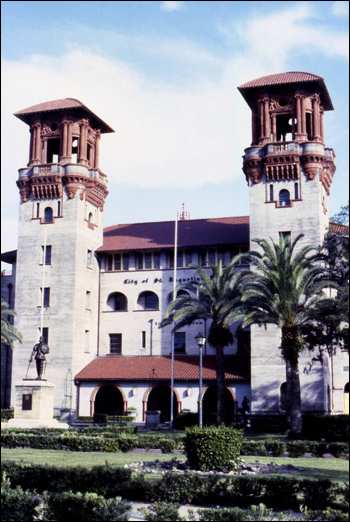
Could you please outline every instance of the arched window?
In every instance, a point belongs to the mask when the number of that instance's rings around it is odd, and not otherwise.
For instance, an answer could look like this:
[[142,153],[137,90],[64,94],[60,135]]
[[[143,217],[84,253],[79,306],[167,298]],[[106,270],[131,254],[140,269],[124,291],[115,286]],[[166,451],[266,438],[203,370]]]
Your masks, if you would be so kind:
[[36,208],[36,217],[39,218],[40,216],[40,203],[37,203]]
[[294,199],[297,200],[299,199],[299,184],[297,183],[295,183],[294,188]]
[[[180,291],[176,292],[176,297],[188,297],[190,295],[187,291],[183,290],[178,290]],[[170,304],[172,302],[173,298],[173,292],[172,292],[168,295],[167,300],[167,304]]]
[[280,411],[286,412],[287,398],[287,383],[285,382],[281,384],[280,391]]
[[61,203],[62,202],[58,201],[57,208],[57,216],[60,216],[61,214]]
[[284,189],[280,191],[279,196],[279,205],[282,206],[290,206],[291,203],[290,198],[290,193],[288,190]]
[[93,214],[91,211],[88,216],[88,220],[89,224],[92,224],[93,222]]
[[51,223],[53,220],[53,211],[51,207],[46,207],[44,211],[44,219],[45,223]]
[[139,307],[143,310],[158,310],[159,308],[159,300],[157,295],[153,292],[149,291],[145,291],[140,294],[137,303]]
[[274,187],[271,183],[270,188],[270,200],[271,202],[274,201]]
[[127,297],[122,293],[118,292],[114,292],[108,296],[107,303],[107,305],[111,311],[127,311],[128,304],[127,299]]

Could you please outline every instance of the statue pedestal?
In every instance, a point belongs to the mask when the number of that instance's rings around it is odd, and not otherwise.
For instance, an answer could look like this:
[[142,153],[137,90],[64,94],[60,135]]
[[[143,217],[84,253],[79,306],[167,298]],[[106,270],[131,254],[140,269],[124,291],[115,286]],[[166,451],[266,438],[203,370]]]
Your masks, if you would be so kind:
[[9,420],[7,426],[14,428],[39,428],[43,427],[64,428],[69,428],[68,424],[60,422],[53,418],[54,396],[54,384],[44,380],[28,380],[19,381],[15,385],[15,395],[14,418]]

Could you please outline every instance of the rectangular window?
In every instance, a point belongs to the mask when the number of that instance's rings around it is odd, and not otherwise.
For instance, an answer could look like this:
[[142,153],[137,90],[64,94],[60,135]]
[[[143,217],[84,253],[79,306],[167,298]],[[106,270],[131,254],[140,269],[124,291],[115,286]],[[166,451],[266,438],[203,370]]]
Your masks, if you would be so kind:
[[112,255],[108,255],[107,258],[107,271],[112,271],[113,267],[113,257]]
[[93,252],[91,250],[87,250],[87,266],[88,268],[92,268],[93,264],[92,266],[93,260]]
[[85,330],[85,353],[90,353],[90,330]]
[[160,253],[155,252],[153,255],[153,265],[154,269],[159,269],[160,267]]
[[208,259],[209,265],[216,265],[216,254],[215,249],[209,249],[208,254]]
[[146,331],[142,331],[142,337],[141,344],[141,348],[144,349],[146,348]]
[[91,293],[90,291],[86,291],[86,308],[87,310],[91,310]]
[[46,248],[43,244],[42,249],[42,259],[41,264],[43,264],[47,265],[51,264],[52,252],[52,246],[50,245],[46,245]]
[[279,232],[280,237],[284,238],[284,239],[290,243],[291,239],[291,233],[290,231],[286,231],[284,232]]
[[225,266],[225,251],[222,249],[218,249],[217,252],[217,262],[218,266],[221,260],[222,266]]
[[129,254],[123,254],[123,270],[129,270]]
[[143,254],[141,253],[137,253],[135,257],[136,257],[136,269],[139,270],[143,270]]
[[44,326],[41,332],[41,328],[39,328],[39,335],[43,337],[44,339],[45,344],[48,344],[49,342],[49,328]]
[[208,266],[207,258],[207,254],[206,250],[200,250],[198,254],[199,256],[199,265],[203,267]]
[[186,333],[184,332],[175,332],[174,337],[174,350],[175,354],[180,354],[186,353]]
[[42,305],[45,307],[49,307],[50,305],[50,289],[49,287],[45,287],[44,290],[44,294],[42,293],[43,291],[42,287],[41,290],[41,301],[40,305]]
[[168,252],[167,255],[167,268],[173,268],[174,266],[174,252]]
[[152,253],[145,253],[145,269],[152,269]]
[[186,267],[188,267],[191,263],[192,265],[192,251],[186,251],[185,254],[185,259]]
[[121,254],[115,254],[114,257],[114,270],[119,271],[121,270]]
[[110,353],[113,354],[121,354],[122,352],[122,334],[120,333],[116,333],[114,334],[109,334],[110,340]]

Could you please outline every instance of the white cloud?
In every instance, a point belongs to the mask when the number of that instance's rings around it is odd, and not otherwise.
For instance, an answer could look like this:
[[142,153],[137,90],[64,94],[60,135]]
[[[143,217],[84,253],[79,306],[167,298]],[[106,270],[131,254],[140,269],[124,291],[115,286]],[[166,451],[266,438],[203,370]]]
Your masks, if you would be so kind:
[[349,2],[347,1],[334,1],[331,8],[332,10],[333,15],[334,15],[338,17],[348,17],[349,15]]
[[182,10],[184,6],[184,2],[182,1],[162,1],[160,7],[161,10],[169,11]]

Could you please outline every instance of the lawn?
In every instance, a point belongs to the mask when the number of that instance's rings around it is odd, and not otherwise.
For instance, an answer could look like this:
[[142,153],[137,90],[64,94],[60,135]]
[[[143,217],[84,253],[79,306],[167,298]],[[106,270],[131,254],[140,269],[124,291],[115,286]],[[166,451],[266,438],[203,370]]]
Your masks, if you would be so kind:
[[[2,448],[1,453],[2,462],[10,461],[28,463],[45,464],[59,466],[84,466],[88,468],[98,465],[103,465],[107,463],[112,466],[121,466],[134,462],[158,460],[169,461],[175,457],[185,461],[185,455],[142,453],[113,453],[91,452],[72,452],[56,450],[39,450],[27,448],[16,448],[12,449]],[[245,463],[265,462],[286,465],[290,464],[304,469],[292,474],[304,478],[315,478],[330,479],[334,481],[349,482],[349,464],[347,460],[339,459],[313,458],[299,458],[295,459],[279,457],[261,457],[247,456],[242,458]]]

